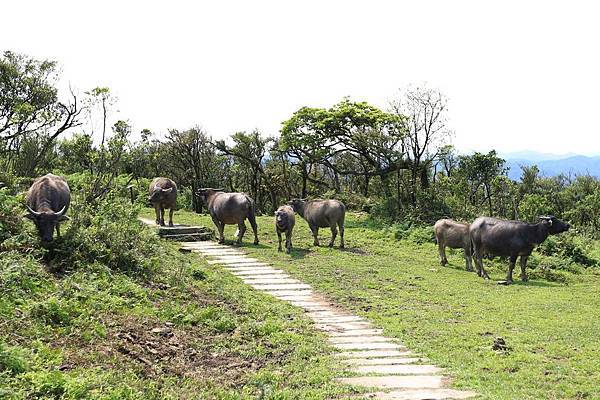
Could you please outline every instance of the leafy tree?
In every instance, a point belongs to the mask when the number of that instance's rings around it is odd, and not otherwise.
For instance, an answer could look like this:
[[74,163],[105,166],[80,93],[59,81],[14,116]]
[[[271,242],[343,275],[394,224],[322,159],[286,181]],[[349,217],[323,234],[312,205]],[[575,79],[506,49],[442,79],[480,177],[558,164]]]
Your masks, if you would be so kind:
[[9,169],[14,167],[15,156],[25,150],[27,154],[27,163],[20,164],[23,169],[14,171],[21,175],[32,176],[38,166],[42,162],[60,134],[80,124],[79,118],[81,111],[78,105],[77,98],[72,92],[70,102],[64,103],[58,100],[58,92],[55,86],[58,79],[56,62],[47,60],[41,61],[27,56],[6,51],[0,59],[0,154],[4,154],[4,167]]

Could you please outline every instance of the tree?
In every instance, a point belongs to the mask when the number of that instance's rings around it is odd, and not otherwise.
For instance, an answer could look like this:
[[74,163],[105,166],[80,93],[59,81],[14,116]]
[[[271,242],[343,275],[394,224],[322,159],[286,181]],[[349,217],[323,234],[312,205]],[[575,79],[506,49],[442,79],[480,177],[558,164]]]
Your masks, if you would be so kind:
[[46,60],[40,61],[30,57],[6,51],[0,59],[0,154],[4,153],[8,161],[7,169],[11,167],[11,160],[22,150],[22,146],[26,144],[34,144],[29,147],[28,162],[24,171],[15,171],[20,174],[31,176],[50,150],[59,135],[71,128],[80,125],[79,117],[81,112],[75,94],[71,91],[71,99],[67,104],[58,100],[58,91],[55,86],[58,76],[56,62]]
[[505,162],[502,158],[498,157],[496,151],[492,150],[487,154],[476,152],[473,155],[459,156],[460,167],[460,171],[463,175],[471,184],[471,188],[469,197],[472,203],[475,203],[476,194],[481,187],[485,190],[482,203],[487,201],[489,214],[493,216],[492,195],[492,183],[495,178],[506,173]]
[[192,192],[192,207],[197,212],[202,212],[202,204],[196,193],[199,188],[203,187],[220,186],[222,179],[225,160],[217,155],[211,138],[199,125],[185,130],[170,129],[166,137],[167,141],[163,150],[164,156],[161,160],[166,170],[169,170],[178,184],[190,187]]
[[402,91],[398,99],[391,101],[392,110],[399,116],[406,119],[406,133],[404,143],[410,171],[411,203],[416,204],[419,179],[421,188],[426,188],[429,184],[427,171],[436,157],[439,145],[444,143],[449,139],[451,132],[446,125],[447,121],[446,115],[447,111],[447,98],[438,90],[422,87],[410,87]]

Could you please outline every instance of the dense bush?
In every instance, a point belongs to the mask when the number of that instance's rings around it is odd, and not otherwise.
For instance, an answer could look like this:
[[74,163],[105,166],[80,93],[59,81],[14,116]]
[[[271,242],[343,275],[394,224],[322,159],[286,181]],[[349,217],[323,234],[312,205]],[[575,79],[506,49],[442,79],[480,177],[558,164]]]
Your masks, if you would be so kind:
[[70,211],[71,221],[63,237],[57,240],[52,255],[54,264],[62,269],[76,269],[91,264],[102,264],[110,269],[144,275],[151,274],[158,264],[159,243],[155,234],[148,230],[142,229],[142,223],[137,219],[138,207],[130,204],[125,199],[111,195],[93,204],[74,202]]

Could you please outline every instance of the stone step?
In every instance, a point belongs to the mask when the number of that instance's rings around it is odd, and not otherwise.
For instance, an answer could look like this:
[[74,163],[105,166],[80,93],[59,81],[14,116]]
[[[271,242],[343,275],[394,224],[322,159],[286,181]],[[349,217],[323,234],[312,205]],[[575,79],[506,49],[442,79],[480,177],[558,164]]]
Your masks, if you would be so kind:
[[393,343],[375,343],[355,342],[353,343],[340,343],[334,344],[334,348],[335,347],[341,350],[405,350],[407,347]]
[[443,379],[441,376],[431,375],[412,375],[408,376],[404,375],[390,375],[386,376],[368,376],[341,378],[337,378],[340,383],[356,386],[379,388],[400,389],[435,389],[442,388],[443,384]]
[[357,365],[361,366],[372,365],[392,365],[415,364],[420,363],[426,360],[423,358],[412,357],[398,358],[391,357],[389,358],[373,358],[369,359],[365,358],[345,359],[344,363],[351,365]]
[[212,239],[213,235],[208,233],[193,233],[189,234],[175,234],[161,235],[161,238],[181,242],[189,242],[206,241]]
[[365,336],[359,335],[361,336],[354,336],[330,337],[329,342],[334,344],[351,343],[355,343],[359,342],[366,343],[396,343],[396,341],[390,339],[383,336]]
[[295,283],[273,284],[259,284],[249,283],[249,285],[258,290],[269,292],[274,292],[294,290],[298,290],[311,289],[311,285],[300,283]]
[[367,350],[363,351],[351,351],[336,353],[335,355],[338,357],[348,359],[360,359],[383,358],[387,357],[392,358],[398,358],[407,356],[411,356],[414,354],[409,350]]
[[252,268],[256,268],[265,267],[274,269],[273,267],[268,264],[261,262],[252,262],[248,263],[230,263],[225,266],[226,269],[230,271],[235,271],[247,269]]
[[310,316],[311,312],[309,315],[315,322],[320,323],[328,324],[329,323],[355,322],[366,322],[364,319],[358,316],[348,316],[326,317],[315,317],[311,315]]
[[360,330],[355,330],[339,332],[329,332],[330,336],[336,338],[336,337],[357,336],[365,337],[366,336],[378,336],[382,334],[384,330],[380,329],[364,329]]
[[232,264],[246,264],[259,263],[259,260],[243,256],[222,256],[224,257],[219,257],[213,260],[208,260],[207,263],[212,265],[217,264],[227,265]]
[[260,278],[255,276],[247,277],[242,277],[242,280],[246,283],[256,285],[279,284],[299,284],[302,282],[292,278],[288,275],[282,274],[278,277]]
[[322,323],[314,325],[319,329],[328,332],[341,332],[353,330],[358,330],[371,329],[374,327],[370,323],[366,322],[341,322],[337,323]]
[[231,271],[232,274],[241,277],[239,278],[250,277],[261,277],[263,276],[268,277],[283,276],[287,276],[283,271],[277,270],[270,268],[247,268],[249,269],[244,269],[233,271]]
[[179,225],[177,224],[173,226],[158,226],[158,232],[159,236],[183,235],[184,234],[208,234],[212,236],[214,233],[212,229],[203,226],[199,226]]
[[437,374],[442,372],[442,369],[432,365],[425,365],[413,364],[411,365],[366,365],[352,367],[351,371],[362,374],[374,374],[397,375],[418,375]]
[[314,293],[313,291],[309,290],[275,290],[268,292],[268,293],[275,297],[283,299],[294,298],[303,298],[307,299],[311,297]]
[[416,389],[396,390],[388,392],[376,392],[363,395],[365,399],[397,400],[460,400],[470,398],[477,396],[476,392],[439,388],[441,389]]

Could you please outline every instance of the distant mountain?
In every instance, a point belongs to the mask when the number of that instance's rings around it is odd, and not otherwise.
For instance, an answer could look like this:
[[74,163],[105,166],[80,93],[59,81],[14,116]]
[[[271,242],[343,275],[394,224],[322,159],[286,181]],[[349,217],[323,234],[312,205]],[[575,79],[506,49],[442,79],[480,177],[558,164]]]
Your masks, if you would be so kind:
[[[589,157],[580,155],[572,155],[562,156],[523,151],[525,152],[512,153],[501,155],[506,161],[506,165],[509,169],[508,174],[509,178],[516,180],[520,180],[521,174],[521,166],[526,166],[537,165],[542,176],[556,176],[560,174],[567,174],[578,175],[589,174],[600,178],[600,156]],[[515,154],[521,155],[521,158],[511,157]],[[547,155],[549,158],[544,159]]]
[[525,151],[510,152],[504,153],[500,152],[498,155],[506,160],[526,160],[534,162],[542,161],[555,160],[559,160],[577,156],[579,155],[575,153],[558,154],[546,153],[535,152],[537,151],[523,150]]

